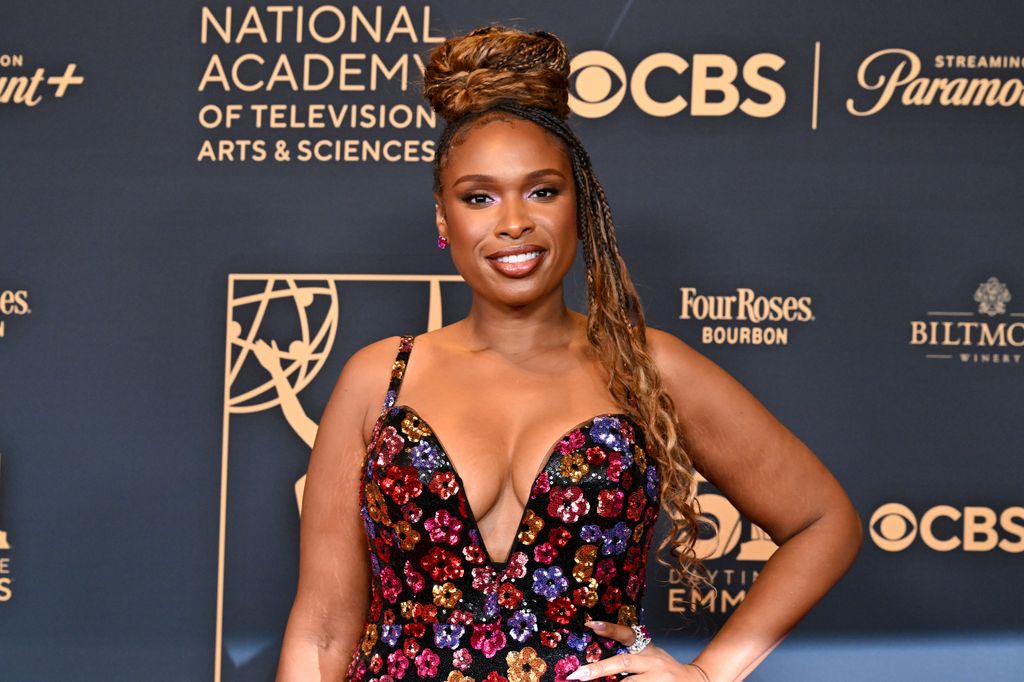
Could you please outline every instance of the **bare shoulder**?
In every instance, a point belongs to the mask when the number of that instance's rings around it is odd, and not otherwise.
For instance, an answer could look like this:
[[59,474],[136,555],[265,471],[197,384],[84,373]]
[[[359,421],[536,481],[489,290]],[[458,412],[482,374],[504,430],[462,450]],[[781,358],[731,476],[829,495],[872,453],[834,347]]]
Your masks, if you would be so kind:
[[674,334],[649,326],[645,328],[648,347],[652,357],[661,369],[664,362],[675,365],[692,362],[695,358],[696,351]]
[[648,350],[661,376],[667,390],[676,398],[689,387],[708,389],[707,382],[721,381],[725,372],[713,361],[673,334],[656,328],[646,327],[646,333]]
[[[673,334],[657,329],[647,328],[648,349],[660,375],[664,388],[676,404],[680,418],[692,422],[715,418],[733,418],[742,412],[763,411],[763,407],[751,393],[724,368]],[[713,407],[723,408],[715,414]]]
[[360,382],[379,383],[381,375],[381,370],[385,370],[385,375],[389,372],[392,364],[398,352],[401,336],[394,335],[379,339],[364,346],[355,351],[347,360],[342,370],[342,376],[349,375],[345,378],[351,381]]
[[367,439],[376,416],[376,411],[383,403],[390,377],[391,369],[398,352],[401,336],[395,335],[376,340],[360,348],[349,356],[340,373],[325,411],[332,412],[343,412],[347,421],[354,421],[362,425],[363,437]]

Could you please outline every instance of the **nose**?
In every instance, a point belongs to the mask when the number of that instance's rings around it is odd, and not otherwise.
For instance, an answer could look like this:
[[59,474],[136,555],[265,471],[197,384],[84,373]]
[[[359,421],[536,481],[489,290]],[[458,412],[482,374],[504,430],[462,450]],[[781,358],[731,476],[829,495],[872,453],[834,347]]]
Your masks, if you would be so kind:
[[527,202],[519,196],[515,198],[507,199],[503,202],[503,211],[497,226],[497,233],[501,235],[507,235],[513,238],[517,238],[526,231],[532,230],[534,226]]

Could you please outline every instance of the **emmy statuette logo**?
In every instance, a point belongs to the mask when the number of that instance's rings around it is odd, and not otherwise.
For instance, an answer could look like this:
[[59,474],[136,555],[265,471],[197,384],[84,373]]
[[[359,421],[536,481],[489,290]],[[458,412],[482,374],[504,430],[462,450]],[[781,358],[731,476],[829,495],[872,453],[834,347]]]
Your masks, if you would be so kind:
[[[318,429],[302,394],[320,374],[346,327],[343,312],[366,300],[367,284],[373,309],[392,314],[386,296],[377,292],[402,292],[427,301],[427,332],[442,326],[442,283],[464,281],[457,275],[295,274],[231,274],[228,281],[226,322],[217,597],[214,682],[220,682],[224,665],[237,672],[280,642],[272,639],[254,641],[248,629],[264,613],[251,610],[249,588],[256,579],[262,584],[273,577],[269,589],[289,590],[293,585],[253,564],[248,557],[267,550],[268,536],[272,550],[291,551],[283,545],[294,540],[302,507],[306,466]],[[267,434],[283,434],[277,441],[268,440]]]

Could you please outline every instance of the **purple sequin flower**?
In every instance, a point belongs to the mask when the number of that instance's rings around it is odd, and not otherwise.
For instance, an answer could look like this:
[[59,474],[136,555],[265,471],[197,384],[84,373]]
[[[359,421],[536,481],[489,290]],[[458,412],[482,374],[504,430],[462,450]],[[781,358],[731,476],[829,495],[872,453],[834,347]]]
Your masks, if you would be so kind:
[[577,651],[583,652],[590,642],[592,637],[590,633],[586,632],[576,634],[578,633],[571,632],[567,638],[567,643],[569,646]]
[[653,465],[648,465],[646,473],[646,492],[651,499],[655,499],[658,488],[659,479],[656,467]]
[[492,591],[485,594],[484,605],[484,613],[488,616],[493,617],[499,613],[498,595],[496,591]]
[[460,624],[455,624],[433,623],[435,645],[440,648],[455,649],[459,647],[461,638],[465,632],[465,627]]
[[631,533],[629,526],[624,522],[619,521],[613,528],[605,530],[602,535],[602,542],[601,553],[606,555],[611,554],[620,554],[626,550],[627,541]]
[[373,521],[365,504],[360,510],[360,515],[363,520],[368,535],[371,540],[376,537],[376,525]]
[[621,425],[619,419],[615,417],[599,417],[594,420],[589,432],[592,439],[608,447],[621,452],[628,452],[630,445],[626,438],[621,434]]
[[568,583],[560,566],[552,566],[548,568],[539,568],[533,572],[533,588],[534,592],[545,597],[550,600],[558,597],[567,589]]
[[588,524],[583,526],[580,532],[580,538],[585,542],[594,542],[600,539],[602,535],[600,526],[596,524]]
[[538,631],[537,619],[536,615],[527,609],[523,609],[514,613],[507,621],[510,628],[510,633],[513,638],[520,642],[524,642],[534,633]]
[[423,440],[410,451],[411,461],[414,467],[421,470],[434,470],[440,465],[439,452],[436,446],[426,440]]
[[402,631],[402,626],[399,624],[388,624],[386,623],[381,625],[381,632],[380,639],[393,648],[397,643]]

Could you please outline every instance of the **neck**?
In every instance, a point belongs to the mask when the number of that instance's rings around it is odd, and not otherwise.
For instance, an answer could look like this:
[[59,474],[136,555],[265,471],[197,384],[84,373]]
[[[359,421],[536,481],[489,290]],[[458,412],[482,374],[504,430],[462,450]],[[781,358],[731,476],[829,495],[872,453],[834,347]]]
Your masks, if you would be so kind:
[[562,288],[558,287],[547,295],[526,305],[516,306],[484,299],[474,295],[470,311],[463,323],[466,347],[475,350],[490,350],[510,358],[535,354],[539,351],[556,347],[565,347],[574,340],[578,326],[583,317],[566,306]]

